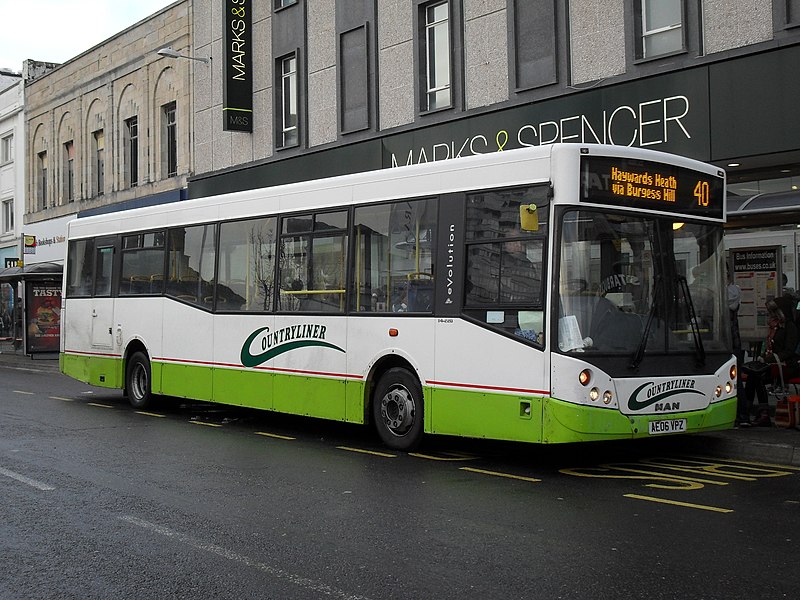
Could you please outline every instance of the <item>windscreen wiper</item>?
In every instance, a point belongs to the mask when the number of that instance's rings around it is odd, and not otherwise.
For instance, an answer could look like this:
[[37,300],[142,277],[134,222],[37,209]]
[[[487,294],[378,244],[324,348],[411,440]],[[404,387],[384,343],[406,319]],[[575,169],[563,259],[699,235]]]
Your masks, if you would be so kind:
[[689,312],[690,322],[690,326],[695,347],[698,366],[705,366],[706,355],[701,336],[700,329],[696,313],[694,308],[688,283],[686,277],[678,275],[677,280],[679,288],[684,294]]
[[655,277],[653,292],[653,300],[638,348],[632,358],[629,368],[633,370],[637,369],[644,357],[651,327],[653,322],[656,310],[656,302],[661,290],[662,279],[659,275]]

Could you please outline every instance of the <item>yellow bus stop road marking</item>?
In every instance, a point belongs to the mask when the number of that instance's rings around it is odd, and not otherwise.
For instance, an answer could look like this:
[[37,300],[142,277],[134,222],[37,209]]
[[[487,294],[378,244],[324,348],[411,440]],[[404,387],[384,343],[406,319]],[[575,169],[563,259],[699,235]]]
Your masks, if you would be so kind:
[[142,415],[161,418],[165,418],[166,416],[167,415],[155,413],[143,411],[133,411],[135,412]]
[[362,449],[344,446],[337,446],[337,449],[358,453],[367,454],[381,457],[390,458],[394,458],[398,455],[382,452]]
[[468,467],[460,467],[460,470],[476,473],[500,477],[519,480],[531,482],[541,482],[541,479],[505,473],[486,470]]
[[678,506],[715,512],[726,513],[735,512],[731,509],[728,509],[704,505],[690,503],[666,499],[635,494],[625,494],[624,497]]
[[114,409],[114,406],[110,405],[91,402],[90,402],[86,405],[92,406],[110,409]]
[[51,396],[48,398],[52,399],[69,402],[73,402],[75,400],[74,399],[57,396]]
[[34,393],[32,392],[17,390],[13,390],[15,394],[16,393],[26,395],[34,395]]
[[720,462],[730,464],[738,464],[750,466],[762,467],[778,469],[785,469],[789,470],[800,471],[800,466],[795,466],[791,465],[768,463],[764,462],[733,459],[714,457],[709,457],[688,455],[687,458],[693,458],[703,460]]
[[285,440],[295,440],[295,437],[286,436],[272,433],[264,432],[255,432],[256,435],[278,439]]
[[199,425],[218,428],[223,427],[221,426],[223,425],[214,423],[199,421],[190,421],[191,424]]
[[443,461],[452,462],[476,460],[479,457],[456,453],[443,453],[443,456],[437,456],[419,453],[409,453],[408,455],[413,457],[436,461]]

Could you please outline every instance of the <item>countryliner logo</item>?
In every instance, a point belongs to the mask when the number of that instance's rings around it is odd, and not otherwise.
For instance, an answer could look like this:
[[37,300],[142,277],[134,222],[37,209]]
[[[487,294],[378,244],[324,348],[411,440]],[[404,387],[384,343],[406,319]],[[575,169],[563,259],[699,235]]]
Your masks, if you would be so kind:
[[664,402],[669,398],[676,395],[689,393],[704,396],[703,392],[696,389],[696,379],[676,379],[660,383],[648,382],[641,385],[632,393],[628,401],[628,408],[635,411],[644,409],[654,404],[656,411],[679,410],[680,402]]
[[[242,364],[247,367],[253,367],[264,363],[277,356],[295,349],[306,347],[324,347],[343,352],[344,349],[325,341],[326,331],[325,325],[307,323],[285,327],[272,332],[266,327],[259,328],[250,334],[243,344],[240,356]],[[261,353],[252,354],[253,343],[260,337]]]

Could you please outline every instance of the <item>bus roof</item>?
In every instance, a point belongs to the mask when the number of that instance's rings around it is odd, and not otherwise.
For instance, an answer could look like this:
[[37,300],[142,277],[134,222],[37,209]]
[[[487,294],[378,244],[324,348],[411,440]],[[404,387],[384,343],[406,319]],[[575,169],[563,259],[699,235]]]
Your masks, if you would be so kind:
[[231,220],[279,213],[314,210],[404,198],[417,198],[473,189],[514,186],[555,181],[558,172],[578,173],[580,154],[592,154],[663,162],[710,173],[719,173],[717,167],[686,158],[650,150],[619,146],[580,144],[552,144],[408,166],[404,166],[255,189],[74,219],[69,224],[69,238],[81,238],[223,220]]

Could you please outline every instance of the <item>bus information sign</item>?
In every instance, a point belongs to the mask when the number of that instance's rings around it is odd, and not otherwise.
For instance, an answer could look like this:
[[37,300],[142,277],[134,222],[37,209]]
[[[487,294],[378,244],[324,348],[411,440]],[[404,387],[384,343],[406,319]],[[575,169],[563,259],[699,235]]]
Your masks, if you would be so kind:
[[718,219],[723,219],[724,195],[724,177],[721,172],[717,175],[662,163],[614,157],[581,156],[581,201],[618,206],[664,211],[679,214]]

